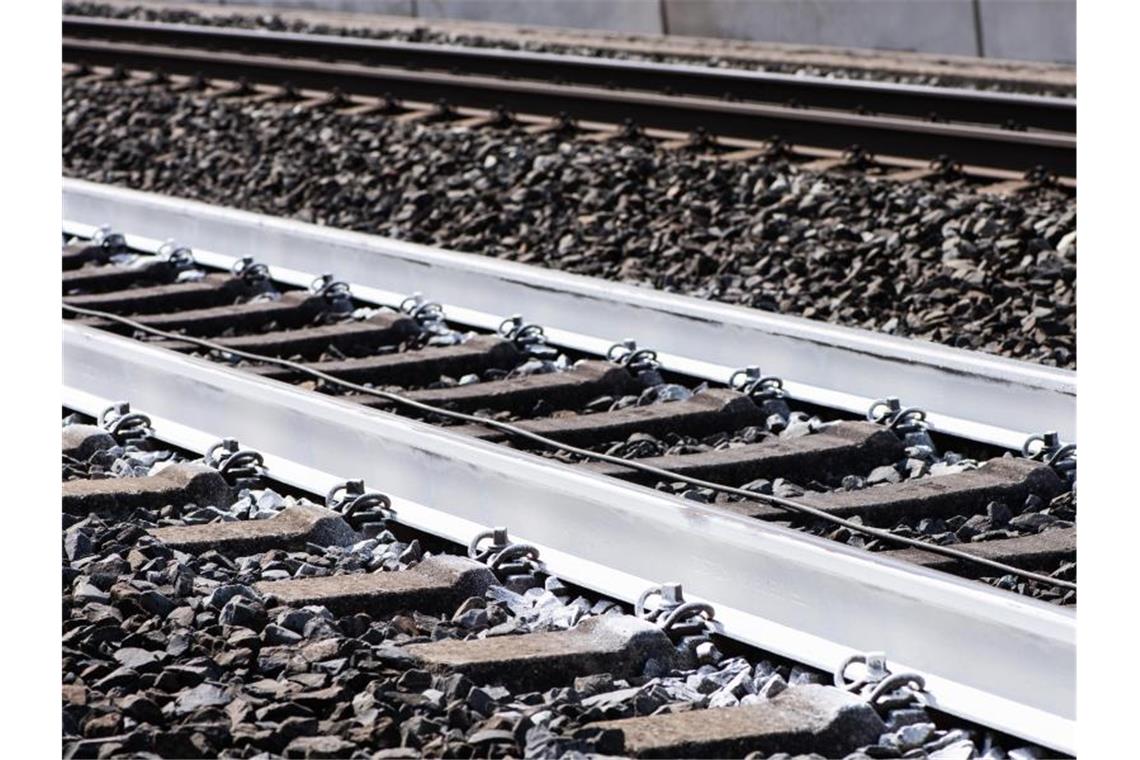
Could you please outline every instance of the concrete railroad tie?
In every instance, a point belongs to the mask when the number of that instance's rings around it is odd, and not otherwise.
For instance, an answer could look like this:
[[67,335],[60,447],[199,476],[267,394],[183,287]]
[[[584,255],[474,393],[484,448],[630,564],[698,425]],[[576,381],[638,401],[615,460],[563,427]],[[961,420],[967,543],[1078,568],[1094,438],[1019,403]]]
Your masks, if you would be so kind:
[[503,685],[512,690],[536,690],[569,683],[575,677],[605,672],[619,679],[640,675],[652,658],[667,668],[677,664],[678,655],[668,636],[654,624],[629,615],[605,615],[586,619],[570,630],[463,640],[452,639],[394,647],[388,650],[395,657],[423,669],[439,673],[462,673],[478,683]]
[[[1036,534],[1006,539],[964,543],[951,545],[954,549],[978,557],[1008,564],[1024,569],[1049,571],[1064,561],[1076,561],[1076,528],[1052,528]],[[933,553],[914,548],[885,551],[883,556],[942,571],[973,577],[999,574],[997,570],[961,559]]]
[[232,501],[232,491],[221,474],[212,468],[199,464],[179,463],[168,466],[156,475],[132,478],[115,478],[69,481],[62,484],[63,510],[70,514],[85,514],[98,511],[126,511],[137,508],[156,509],[173,503],[228,506]]
[[91,425],[75,424],[62,428],[62,454],[80,460],[86,460],[98,451],[107,450],[116,446],[116,441],[108,432],[99,427]]
[[[378,356],[311,363],[311,368],[350,382],[404,385],[426,384],[435,381],[442,375],[459,376],[492,368],[508,370],[521,361],[521,355],[513,344],[495,336],[477,336],[459,345],[443,347],[428,347],[418,350]],[[286,381],[307,378],[304,374],[293,369],[275,366],[263,366],[247,370],[262,377]]]
[[141,261],[134,265],[107,265],[64,271],[62,275],[63,290],[65,294],[69,291],[79,290],[87,293],[123,290],[135,285],[171,284],[177,277],[179,271],[170,261],[162,258],[156,257]]
[[[1064,484],[1049,465],[1026,459],[1001,458],[987,461],[977,469],[848,491],[806,494],[796,498],[798,502],[841,517],[859,516],[869,525],[887,525],[904,518],[941,517],[984,511],[989,501],[1003,501],[1009,504],[1020,504],[1031,493],[1048,500],[1060,493]],[[750,516],[765,519],[788,519],[789,511],[757,503],[743,502],[734,505],[737,511],[746,510]]]
[[804,754],[815,753],[828,757],[842,757],[865,745],[874,743],[886,729],[877,712],[860,697],[836,688],[814,684],[791,687],[760,704],[690,711],[593,723],[579,731],[584,733],[611,730],[620,732],[623,744],[620,754],[637,757],[741,757],[751,752]]
[[[234,303],[232,298],[219,304],[196,307],[180,306],[174,303],[158,303],[158,309],[144,314],[131,314],[131,320],[164,331],[183,331],[188,335],[200,337],[212,337],[229,330],[243,331],[258,330],[272,323],[281,329],[301,327],[316,318],[327,306],[325,298],[303,291],[289,291],[276,300]],[[82,317],[77,323],[121,334],[130,334],[133,329],[110,320]],[[126,295],[138,292],[135,290],[122,291]],[[164,342],[163,347],[170,347],[172,342]],[[189,345],[175,342],[174,347]]]
[[345,546],[356,542],[360,537],[338,514],[328,509],[308,504],[296,504],[285,509],[270,519],[212,523],[201,525],[158,528],[150,530],[150,534],[171,548],[191,553],[200,553],[211,549],[230,556],[240,556],[274,549],[291,550],[299,549],[310,543],[322,546]]
[[[833,480],[855,471],[896,461],[903,455],[903,444],[897,436],[881,426],[866,422],[844,422],[830,425],[816,433],[792,439],[770,438],[758,443],[732,448],[697,453],[659,456],[636,459],[638,463],[686,476],[728,484],[746,483],[761,478]],[[642,483],[654,483],[658,477],[617,464],[605,462],[588,462],[581,466],[594,472]]]
[[441,555],[427,558],[409,570],[339,575],[260,582],[254,586],[263,595],[271,595],[283,604],[294,607],[313,605],[324,606],[338,616],[361,612],[377,615],[413,609],[427,612],[452,611],[469,597],[483,595],[489,587],[498,581],[486,566],[464,557]]
[[[508,378],[492,382],[476,383],[446,388],[415,390],[400,394],[409,399],[462,411],[490,408],[525,413],[530,412],[540,400],[553,409],[570,408],[584,404],[602,395],[620,395],[633,390],[637,384],[623,367],[606,361],[583,360],[567,371]],[[374,408],[390,408],[394,403],[387,400],[361,394],[348,396],[352,400]]]
[[154,314],[167,311],[221,306],[233,303],[240,296],[248,293],[248,287],[241,278],[225,274],[209,274],[199,281],[135,288],[120,291],[70,296],[64,297],[64,302],[74,306],[121,314]]
[[[592,442],[624,439],[634,432],[642,432],[657,436],[683,429],[688,435],[701,435],[765,423],[765,414],[748,396],[728,389],[712,389],[697,394],[686,400],[626,408],[615,411],[564,417],[555,417],[519,422],[518,427],[570,445],[584,445]],[[467,425],[453,429],[493,441],[506,440],[507,434],[479,425]]]
[[[199,321],[185,327],[191,335],[209,334],[213,342],[226,348],[245,351],[257,354],[289,358],[299,355],[306,359],[314,359],[332,346],[347,355],[359,355],[381,347],[396,344],[413,334],[415,327],[413,320],[399,315],[381,313],[360,321],[276,330],[269,332],[223,337],[212,336],[215,326],[211,323],[204,325]],[[162,347],[183,352],[203,350],[198,346],[188,342],[170,340],[159,343]]]

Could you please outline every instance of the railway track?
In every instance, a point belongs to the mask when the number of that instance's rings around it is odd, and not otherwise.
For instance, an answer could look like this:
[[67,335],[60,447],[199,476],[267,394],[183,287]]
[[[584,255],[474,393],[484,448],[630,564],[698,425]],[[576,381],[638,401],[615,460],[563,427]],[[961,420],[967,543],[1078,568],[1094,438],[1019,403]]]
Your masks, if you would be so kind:
[[[868,153],[887,163],[943,161],[988,169],[1075,177],[1075,107],[1070,100],[891,85],[859,83],[690,67],[648,65],[610,60],[279,33],[67,17],[64,22],[64,62],[88,66],[104,66],[336,92],[343,96],[446,103],[452,107],[486,109],[548,118],[557,116],[685,133],[706,132],[721,139],[771,143],[774,135],[786,142],[815,149]],[[665,94],[659,82],[667,82],[677,93]]]
[[368,66],[389,66],[664,93],[794,105],[804,107],[994,125],[1072,134],[1076,132],[1076,111],[1073,99],[998,93],[942,87],[889,84],[684,65],[655,65],[642,62],[558,54],[541,54],[499,49],[347,38],[335,36],[70,16],[63,17],[63,37],[238,52],[254,55],[348,62]]
[[600,357],[625,334],[620,325],[635,325],[639,343],[654,348],[666,370],[725,385],[745,357],[752,357],[768,373],[781,377],[788,396],[803,403],[863,416],[870,404],[884,395],[883,377],[890,377],[890,393],[926,410],[930,424],[942,433],[1017,451],[1028,436],[1047,428],[1056,430],[1064,440],[1075,440],[1075,372],[917,341],[907,340],[637,287],[367,235],[76,180],[64,180],[65,218],[87,224],[71,231],[88,233],[103,221],[139,236],[138,245],[154,247],[168,236],[191,243],[199,260],[225,270],[235,257],[209,253],[245,246],[294,286],[305,288],[328,261],[337,261],[337,274],[352,284],[355,295],[394,308],[419,289],[443,305],[451,319],[485,331],[496,331],[504,317],[504,302],[544,327],[555,345]]
[[[1036,457],[1010,458],[983,446],[976,462],[941,456],[922,415],[880,402],[865,422],[845,420],[820,399],[805,407],[774,378],[738,365],[729,386],[699,387],[710,366],[699,353],[666,358],[632,344],[616,344],[603,362],[588,346],[561,342],[571,331],[500,317],[494,331],[485,330],[486,317],[412,297],[388,311],[368,287],[298,270],[288,228],[262,227],[227,241],[272,257],[272,269],[248,259],[196,250],[192,255],[141,237],[106,244],[72,243],[64,252],[64,303],[72,322],[65,330],[70,405],[91,413],[110,396],[131,396],[181,446],[197,450],[224,427],[261,451],[281,481],[319,493],[331,473],[384,481],[384,490],[439,513],[403,509],[403,519],[436,535],[467,542],[475,522],[506,525],[540,550],[562,578],[628,601],[673,564],[660,548],[682,540],[686,587],[717,608],[727,635],[826,669],[856,641],[874,640],[905,668],[923,674],[938,707],[1065,750],[1072,703],[1064,672],[1026,674],[1045,652],[1071,673],[1071,613],[1027,599],[1010,608],[1005,592],[930,570],[954,572],[1064,603],[1075,602],[1075,510],[1066,484],[1075,473],[1071,450],[1047,436],[1026,449]],[[977,645],[978,662],[950,665],[932,641],[951,648]],[[840,593],[852,607],[840,627],[820,610],[834,610]],[[208,240],[210,224],[183,206],[181,217]],[[425,288],[448,269],[438,263],[418,275]],[[786,609],[785,597],[813,599],[812,609]],[[142,204],[135,208],[157,226],[167,222]],[[1014,631],[995,648],[988,630]],[[400,411],[418,422],[379,412]],[[896,621],[888,632],[874,621]],[[93,232],[72,222],[70,232]]]
[[634,756],[718,756],[791,751],[840,756],[870,745],[956,753],[1006,742],[977,727],[952,727],[926,707],[922,676],[895,670],[878,653],[847,658],[830,675],[748,649],[722,654],[726,641],[711,605],[686,601],[679,584],[649,586],[632,607],[565,583],[549,571],[538,548],[515,542],[502,530],[483,531],[463,549],[403,525],[409,505],[352,482],[334,484],[323,506],[314,494],[280,496],[261,456],[222,440],[201,457],[170,447],[148,417],[118,403],[91,417],[70,413],[63,429],[65,530],[64,739],[67,756],[115,756],[149,751],[164,756],[271,753],[287,757],[338,756],[364,751],[491,756],[593,752]]

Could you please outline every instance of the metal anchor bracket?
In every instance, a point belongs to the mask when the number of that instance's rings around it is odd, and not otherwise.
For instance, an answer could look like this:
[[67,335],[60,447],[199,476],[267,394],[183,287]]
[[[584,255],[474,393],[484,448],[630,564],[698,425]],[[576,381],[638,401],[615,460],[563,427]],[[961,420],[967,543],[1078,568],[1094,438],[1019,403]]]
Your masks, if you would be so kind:
[[537,575],[541,572],[539,549],[531,544],[511,542],[506,527],[497,527],[477,534],[468,545],[468,556],[487,565],[503,582],[506,587],[519,593],[538,585]]
[[442,305],[438,302],[426,300],[421,292],[415,292],[400,303],[399,310],[413,319],[423,328],[430,323],[442,322],[445,318]]
[[868,409],[866,416],[869,421],[884,425],[900,436],[907,447],[920,446],[927,447],[933,452],[937,451],[929,432],[931,428],[925,410],[917,407],[903,407],[898,397],[891,396],[873,402]]
[[98,425],[109,433],[122,445],[131,444],[136,445],[153,435],[152,422],[147,415],[131,411],[129,401],[120,401],[113,404],[102,411],[97,420]]
[[[710,604],[702,602],[689,602],[684,599],[682,584],[677,582],[668,582],[645,589],[637,599],[634,610],[636,616],[659,626],[676,644],[679,650],[689,653],[700,663],[717,662],[722,656],[711,639],[711,634],[715,632],[715,610]],[[650,599],[656,599],[654,606],[649,606]]]
[[[657,586],[653,586],[642,592],[635,605],[636,616],[658,624],[667,632],[676,632],[680,635],[698,631],[705,632],[709,630],[708,623],[715,618],[715,610],[711,605],[701,602],[689,602],[684,599],[682,584],[675,582],[668,582]],[[660,600],[652,607],[647,606],[648,601],[656,596]]]
[[346,282],[337,279],[330,273],[325,273],[313,280],[309,287],[309,291],[314,295],[324,299],[328,316],[341,317],[352,313],[354,307],[350,287]]
[[99,226],[93,234],[90,240],[91,246],[98,246],[108,253],[116,253],[125,251],[127,247],[127,243],[123,234],[114,231],[110,225],[105,224]]
[[498,332],[501,337],[514,343],[516,347],[525,353],[541,357],[551,357],[557,355],[557,351],[547,345],[544,329],[541,325],[526,322],[521,314],[515,314],[501,322],[498,328]]
[[257,261],[252,257],[243,257],[234,262],[231,268],[231,272],[242,280],[254,298],[260,299],[264,297],[275,298],[277,294],[271,280],[269,267],[263,263]]
[[231,272],[236,276],[240,277],[246,282],[250,284],[265,282],[269,281],[270,275],[268,266],[263,263],[257,261],[252,257],[247,256],[239,259],[234,262],[231,267]]
[[456,345],[463,343],[467,338],[464,334],[451,328],[447,323],[442,305],[438,302],[426,300],[421,292],[415,292],[400,303],[399,311],[413,319],[420,331],[416,340],[421,345],[433,345],[437,346]]
[[[879,652],[869,652],[864,654],[854,654],[845,659],[833,673],[833,683],[838,688],[863,695],[868,703],[880,711],[886,711],[912,704],[925,689],[925,680],[921,675],[914,673],[891,673],[885,653]],[[849,681],[846,672],[854,665],[862,665],[864,670],[862,675]]]
[[1062,443],[1056,431],[1048,431],[1041,434],[1035,434],[1026,439],[1022,446],[1022,453],[1025,457],[1048,464],[1060,475],[1064,477],[1071,483],[1075,483],[1077,463],[1077,445],[1072,443]]
[[660,364],[655,350],[639,348],[635,339],[627,338],[610,346],[606,353],[606,358],[611,361],[624,366],[644,384],[651,387],[662,384],[664,381],[660,373]]
[[266,472],[263,455],[254,450],[242,449],[236,438],[225,438],[208,448],[203,458],[204,463],[220,472],[235,487],[253,487]]
[[191,249],[186,246],[179,245],[172,239],[167,239],[158,249],[156,253],[157,258],[167,263],[176,274],[193,269],[196,263]]
[[782,378],[763,375],[759,367],[754,364],[731,373],[729,380],[730,387],[751,397],[766,415],[768,427],[777,432],[786,428],[791,412],[787,402]]
[[330,489],[325,498],[327,508],[342,515],[346,519],[354,523],[375,522],[382,522],[396,517],[390,499],[387,495],[374,491],[366,491],[363,479],[352,479],[338,483]]

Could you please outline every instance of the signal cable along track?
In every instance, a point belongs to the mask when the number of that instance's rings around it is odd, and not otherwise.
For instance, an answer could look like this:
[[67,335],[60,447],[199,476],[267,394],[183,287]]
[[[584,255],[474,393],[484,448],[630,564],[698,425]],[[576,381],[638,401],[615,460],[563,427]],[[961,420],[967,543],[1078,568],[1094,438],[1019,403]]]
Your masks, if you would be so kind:
[[1076,175],[1075,136],[1060,132],[1020,131],[966,123],[942,123],[895,115],[874,116],[828,108],[801,108],[762,102],[715,99],[706,95],[669,95],[637,89],[615,90],[582,84],[556,84],[549,81],[498,78],[481,74],[463,74],[245,53],[227,49],[170,48],[165,45],[64,37],[64,62],[94,66],[107,66],[301,88],[312,88],[361,96],[385,96],[420,101],[446,101],[449,105],[488,109],[504,108],[511,112],[553,117],[565,114],[575,119],[637,124],[641,127],[694,133],[703,131],[719,137],[768,141],[775,136],[794,144],[836,150],[858,149],[883,156],[931,161],[946,157],[959,164],[1025,172],[1040,170],[1070,178]]

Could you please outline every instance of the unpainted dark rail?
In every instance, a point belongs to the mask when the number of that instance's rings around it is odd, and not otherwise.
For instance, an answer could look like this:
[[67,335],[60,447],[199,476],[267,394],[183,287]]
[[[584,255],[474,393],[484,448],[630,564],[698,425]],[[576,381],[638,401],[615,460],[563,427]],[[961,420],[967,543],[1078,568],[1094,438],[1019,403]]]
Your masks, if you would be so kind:
[[103,19],[67,16],[63,20],[63,37],[195,48],[269,56],[290,56],[374,66],[388,66],[675,94],[948,121],[1076,133],[1076,107],[1074,99],[940,87],[823,78],[754,71],[522,51],[228,28]]
[[1039,167],[1062,176],[1076,176],[1076,140],[1074,135],[1002,129],[996,127],[945,123],[728,100],[507,79],[479,75],[446,73],[199,49],[172,49],[167,46],[64,38],[63,49],[64,62],[162,71],[168,74],[191,75],[342,92],[349,95],[386,96],[422,102],[445,101],[451,105],[490,109],[504,107],[513,112],[553,116],[565,113],[576,119],[621,123],[629,120],[643,127],[692,132],[704,130],[715,136],[767,141],[775,136],[795,144],[842,150],[855,146],[874,154],[929,160],[944,156],[963,164],[1026,171]]

